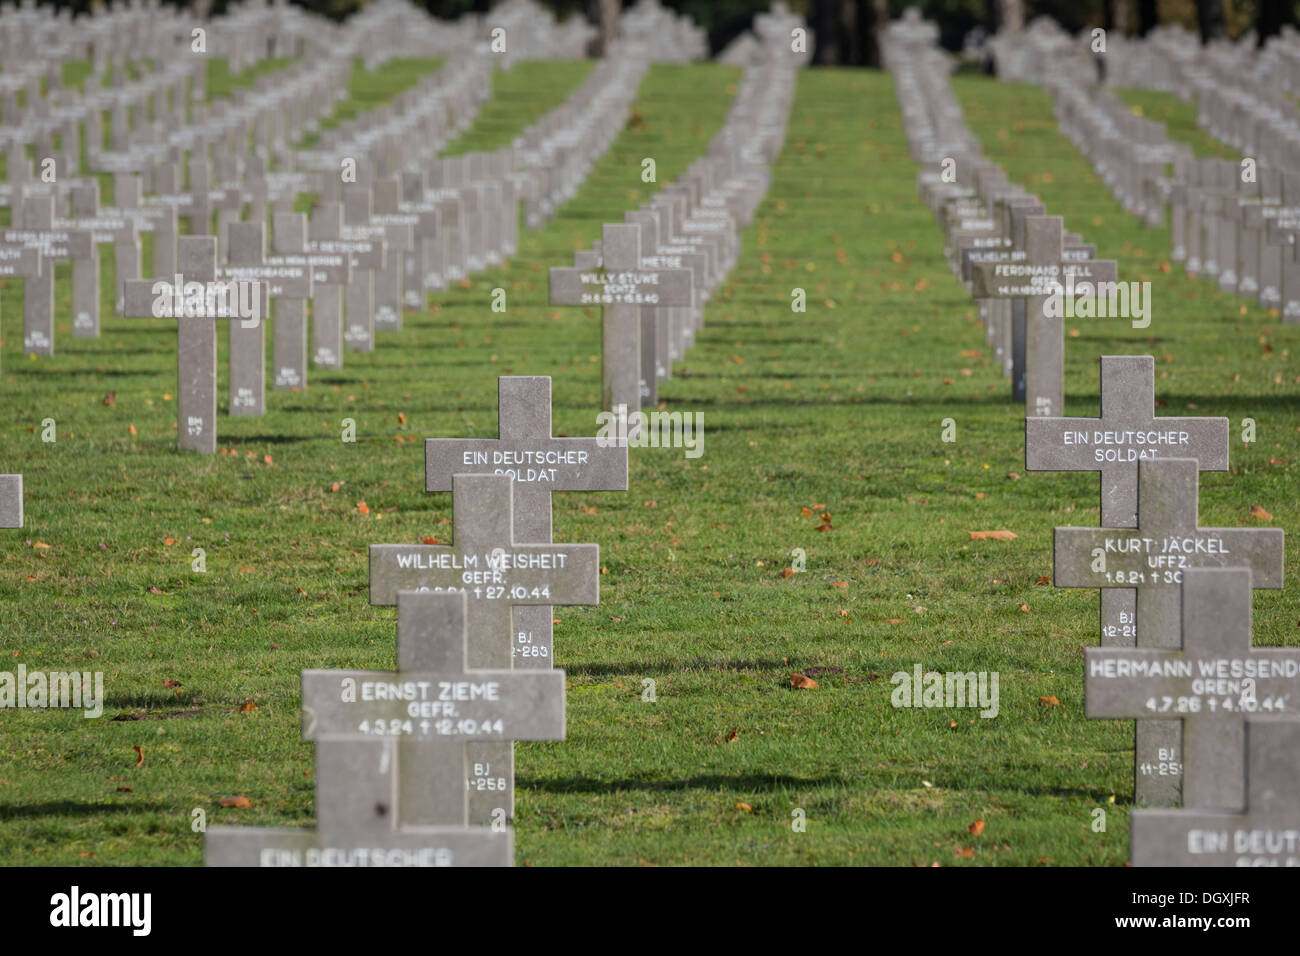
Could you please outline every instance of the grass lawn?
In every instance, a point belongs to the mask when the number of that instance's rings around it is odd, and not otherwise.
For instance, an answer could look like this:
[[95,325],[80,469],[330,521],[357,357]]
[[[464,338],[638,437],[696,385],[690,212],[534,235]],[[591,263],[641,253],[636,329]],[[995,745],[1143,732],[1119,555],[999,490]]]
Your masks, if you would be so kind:
[[[919,200],[889,77],[871,71],[803,71],[784,148],[736,269],[708,307],[704,332],[659,393],[666,408],[704,414],[704,455],[634,449],[629,492],[555,496],[555,540],[601,545],[601,605],[555,609],[557,660],[568,673],[568,741],[518,745],[516,858],[523,864],[1123,864],[1132,786],[1131,723],[1083,718],[1081,647],[1096,643],[1097,595],[1048,587],[1052,526],[1098,522],[1096,476],[1024,473],[1022,414],[989,356],[971,299],[945,269],[940,232]],[[106,317],[101,340],[72,340],[65,307],[52,360],[20,356],[20,286],[5,283],[0,468],[25,475],[27,528],[0,534],[0,669],[103,670],[108,703],[99,721],[62,711],[8,711],[0,719],[0,862],[32,864],[199,864],[202,847],[190,811],[204,808],[209,824],[311,825],[313,748],[299,739],[299,673],[303,668],[393,667],[396,610],[367,605],[367,545],[450,535],[451,496],[423,493],[423,437],[496,435],[496,375],[552,375],[555,433],[594,434],[600,393],[598,312],[546,305],[546,266],[561,264],[657,187],[640,181],[641,158],[654,156],[664,185],[701,153],[724,119],[740,72],[714,65],[654,67],[641,85],[632,120],[576,197],[505,266],[463,282],[337,372],[311,369],[308,391],[272,394],[265,419],[220,419],[219,444],[235,453],[206,458],[175,452],[175,334],[167,323]],[[1033,89],[962,77],[957,91],[988,152],[1132,277],[1152,280],[1157,310],[1150,330],[1112,323],[1084,327],[1066,343],[1068,414],[1096,414],[1098,353],[1152,352],[1166,413],[1220,415],[1258,420],[1259,442],[1233,448],[1232,472],[1202,476],[1202,523],[1246,526],[1254,503],[1295,524],[1296,333],[1260,311],[1162,267],[1169,238],[1127,217],[1052,123],[1049,98]],[[892,708],[890,674],[923,668],[1000,673],[1000,714]],[[532,73],[555,91],[489,104],[465,141],[497,146],[581,81],[571,63]],[[1295,643],[1295,589],[1256,596],[1256,643]],[[971,541],[969,530],[1012,529],[1016,541]],[[789,674],[813,668],[819,689],[793,690]],[[806,572],[783,578],[794,548],[806,550]],[[252,809],[220,809],[219,798],[245,794]],[[356,419],[358,443],[340,442],[342,418]],[[793,288],[807,290],[807,314],[789,311]],[[508,312],[489,311],[494,287],[507,289]],[[58,442],[41,442],[42,419],[57,419]],[[1091,832],[1093,808],[1108,809],[1107,832]],[[207,573],[191,572],[192,548],[206,549]],[[940,442],[942,419],[956,419],[957,442]],[[644,679],[655,680],[657,701],[641,700]]]

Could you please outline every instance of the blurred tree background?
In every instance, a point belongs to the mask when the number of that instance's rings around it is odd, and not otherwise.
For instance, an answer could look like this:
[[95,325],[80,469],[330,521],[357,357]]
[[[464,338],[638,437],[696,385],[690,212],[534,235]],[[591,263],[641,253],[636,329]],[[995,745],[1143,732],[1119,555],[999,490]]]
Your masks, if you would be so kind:
[[[1203,39],[1222,37],[1240,38],[1254,31],[1260,41],[1278,33],[1283,25],[1300,23],[1300,0],[788,0],[788,7],[808,20],[817,35],[816,64],[878,65],[879,55],[874,35],[881,23],[899,17],[907,7],[918,6],[925,17],[940,24],[941,42],[947,49],[958,50],[972,30],[996,31],[1001,24],[1027,24],[1040,15],[1050,16],[1072,33],[1091,25],[1141,35],[1157,24],[1179,24],[1200,33]],[[770,0],[660,0],[663,6],[688,14],[706,30],[715,53],[749,27],[755,14],[769,9]],[[413,0],[439,18],[452,19],[466,13],[487,13],[494,4],[491,0]],[[336,20],[342,19],[364,6],[367,0],[291,0],[296,4]],[[539,0],[563,18],[578,13],[597,23],[602,0]],[[229,5],[227,0],[162,0],[169,4],[220,14]],[[103,0],[55,0],[56,6],[85,11]],[[631,0],[603,0],[609,6],[631,7]]]

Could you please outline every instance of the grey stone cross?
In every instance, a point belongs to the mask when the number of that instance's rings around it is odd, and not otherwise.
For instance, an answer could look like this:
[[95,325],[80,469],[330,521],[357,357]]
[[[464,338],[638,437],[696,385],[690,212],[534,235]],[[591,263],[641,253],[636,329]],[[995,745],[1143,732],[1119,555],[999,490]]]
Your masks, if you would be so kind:
[[[625,491],[628,487],[628,447],[595,438],[552,437],[551,416],[551,380],[548,376],[498,378],[498,439],[426,438],[426,492],[451,492],[456,474],[510,474],[513,478],[513,539],[544,544],[552,540],[552,491]],[[548,668],[554,666],[552,606],[518,606],[513,610],[512,650],[515,668]]]
[[[311,293],[326,286],[336,290],[351,280],[350,256],[343,254],[310,254],[306,252],[308,245],[308,228],[306,216],[300,213],[278,211],[273,213],[274,245],[277,254],[265,259],[268,266],[305,268],[312,279]],[[307,300],[283,294],[277,303],[273,335],[273,389],[303,389],[307,387]],[[334,326],[341,343],[341,322],[336,321]]]
[[[472,669],[508,669],[513,665],[512,612],[514,606],[596,604],[599,598],[599,546],[592,544],[516,543],[513,533],[513,476],[509,475],[459,474],[453,477],[453,545],[370,545],[370,602],[374,605],[395,605],[399,590],[453,590],[466,592],[470,641],[467,662]],[[471,822],[490,822],[499,809],[512,816],[513,784],[512,747],[508,744],[473,744],[469,754],[478,784],[471,791]]]
[[[1026,469],[1032,471],[1097,471],[1100,479],[1100,524],[1107,528],[1131,528],[1137,524],[1139,462],[1167,457],[1196,459],[1201,471],[1223,471],[1228,469],[1228,422],[1227,418],[1155,417],[1154,360],[1151,356],[1102,356],[1100,363],[1101,416],[1097,418],[1026,417]],[[1101,633],[1104,646],[1134,646],[1136,637],[1135,591],[1111,588],[1101,593]]]
[[44,263],[41,250],[25,245],[0,242],[0,277],[15,277],[24,279],[24,352],[31,338],[34,345],[48,342],[51,351],[53,340],[52,310],[48,328],[35,330],[41,333],[39,341],[32,337],[27,317],[31,312],[27,303],[46,299],[41,287],[44,282],[50,286],[48,302],[53,303],[53,263]]
[[[1138,521],[1135,529],[1081,528],[1055,528],[1054,575],[1058,587],[1136,588],[1137,647],[1178,648],[1181,624],[1179,587],[1185,569],[1200,567],[1249,568],[1254,588],[1281,588],[1283,584],[1284,534],[1279,528],[1202,528],[1197,525],[1198,461],[1171,458],[1140,461],[1138,483]],[[1149,720],[1138,722],[1135,758],[1139,791],[1149,805],[1171,806],[1180,798],[1182,761],[1178,747],[1179,727],[1177,721]]]
[[976,298],[1008,298],[1025,300],[1025,331],[1023,337],[1013,333],[1013,399],[1023,395],[1027,416],[1058,416],[1064,409],[1064,325],[1062,316],[1047,316],[1046,302],[1053,292],[1052,285],[1072,276],[1076,282],[1117,282],[1117,266],[1114,260],[1082,260],[1064,257],[1062,220],[1060,216],[1027,216],[1024,220],[1025,262],[989,262],[972,264],[973,294]]
[[603,226],[601,245],[602,266],[598,269],[552,267],[549,272],[550,305],[598,305],[602,307],[602,408],[617,414],[622,410],[630,417],[641,408],[641,344],[640,311],[643,306],[690,306],[692,302],[692,273],[690,269],[644,270],[641,263],[640,227],[632,224],[608,224]]
[[316,743],[316,830],[212,826],[205,835],[205,857],[208,866],[464,866],[509,865],[513,855],[510,829],[468,826],[466,740],[564,739],[564,672],[529,675],[466,669],[465,595],[457,592],[403,592],[398,596],[398,672],[311,670],[302,673],[303,737]]
[[130,317],[161,317],[177,319],[178,335],[178,448],[209,454],[216,452],[217,363],[216,320],[254,321],[245,315],[255,307],[258,324],[266,313],[265,288],[259,283],[236,283],[217,279],[216,236],[182,236],[178,241],[178,276],[156,279],[130,279],[125,284],[124,315]]
[[1300,648],[1253,648],[1251,644],[1251,572],[1244,568],[1191,568],[1182,573],[1182,650],[1085,648],[1085,699],[1088,718],[1177,718],[1182,726],[1183,806],[1205,809],[1240,810],[1245,806],[1245,719],[1256,713],[1285,712],[1300,707]]
[[[227,280],[258,281],[265,287],[267,299],[304,301],[312,295],[312,272],[305,264],[269,263],[265,257],[265,226],[263,222],[233,222],[228,225],[229,244],[228,265],[219,270],[219,277]],[[229,415],[260,416],[265,414],[265,321],[254,325],[233,321],[229,328]]]

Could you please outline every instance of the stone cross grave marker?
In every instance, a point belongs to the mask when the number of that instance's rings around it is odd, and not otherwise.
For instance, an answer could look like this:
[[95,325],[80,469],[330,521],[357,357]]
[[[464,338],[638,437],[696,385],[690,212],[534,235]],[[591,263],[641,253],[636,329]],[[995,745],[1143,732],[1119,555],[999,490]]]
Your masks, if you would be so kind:
[[[341,253],[329,254],[307,254],[308,225],[305,213],[273,212],[274,246],[277,254],[267,258],[264,263],[269,266],[305,268],[312,279],[312,293],[321,286],[344,287],[351,279],[350,257]],[[307,385],[307,300],[283,294],[277,303],[273,335],[273,388],[277,390],[305,389]]]
[[178,241],[178,275],[168,278],[126,280],[124,314],[128,317],[161,317],[177,319],[178,401],[178,448],[209,454],[216,452],[217,366],[216,319],[254,322],[246,313],[254,310],[259,324],[266,311],[265,288],[259,283],[240,283],[217,279],[216,236],[182,236]]
[[[1283,584],[1284,535],[1281,529],[1255,528],[1200,528],[1197,523],[1199,463],[1193,459],[1166,458],[1139,462],[1137,528],[1130,529],[1057,527],[1054,536],[1054,578],[1057,587],[1136,588],[1137,647],[1144,648],[1178,648],[1181,624],[1179,586],[1185,569],[1200,567],[1249,568],[1254,588],[1281,588]],[[1180,798],[1182,774],[1179,723],[1160,719],[1137,722],[1135,760],[1138,797],[1145,797],[1147,805],[1171,806]]]
[[26,199],[15,212],[22,224],[0,232],[0,261],[5,267],[3,275],[23,278],[23,352],[30,355],[54,356],[54,301],[55,259],[69,258],[68,234],[52,230],[54,195],[43,195]]
[[972,267],[973,295],[977,298],[1009,298],[1026,300],[1024,336],[1013,333],[1013,400],[1024,398],[1027,416],[1058,416],[1064,409],[1064,322],[1062,316],[1046,316],[1046,302],[1055,285],[1072,275],[1077,283],[1117,282],[1117,263],[1113,260],[1080,260],[1063,256],[1062,218],[1058,216],[1027,216],[1024,220],[1025,262],[974,263]]
[[[641,311],[642,402],[650,407],[658,403],[657,383],[670,377],[672,363],[671,344],[678,335],[676,323],[682,310],[675,306],[645,306]],[[639,226],[641,230],[640,245],[642,255],[640,264],[643,269],[689,268],[678,258],[659,254],[659,214],[653,211],[642,209],[625,213],[625,221]],[[696,280],[695,270],[691,270],[693,286]]]
[[621,411],[630,417],[641,408],[641,346],[640,311],[643,306],[692,306],[692,271],[688,269],[645,270],[641,267],[640,226],[632,224],[605,224],[602,229],[601,251],[602,265],[599,269],[553,267],[549,270],[550,304],[575,306],[598,305],[602,306],[602,408],[617,414]]
[[398,595],[398,671],[307,670],[302,673],[303,738],[317,743],[316,831],[238,827],[210,828],[206,842],[207,865],[340,865],[364,852],[405,865],[510,865],[513,836],[507,828],[468,826],[466,740],[564,739],[564,672],[532,674],[466,669],[465,595],[459,592],[403,592]]
[[[1131,528],[1137,524],[1137,486],[1139,461],[1168,457],[1196,459],[1201,471],[1226,471],[1229,464],[1227,418],[1183,417],[1155,417],[1154,360],[1151,356],[1102,356],[1100,366],[1101,414],[1099,418],[1026,417],[1026,471],[1097,471],[1100,479],[1100,525],[1106,528]],[[1103,646],[1134,646],[1136,638],[1136,591],[1109,587],[1101,592],[1101,633]]]
[[[301,303],[312,295],[312,273],[305,264],[271,263],[265,259],[265,223],[259,222],[233,222],[229,224],[229,264],[218,271],[222,279],[262,283],[267,299],[290,300]],[[231,322],[229,329],[229,415],[260,416],[265,414],[266,367],[265,362],[265,321],[250,325],[240,322]]]
[[[596,604],[599,598],[599,546],[592,544],[517,543],[513,535],[513,476],[509,475],[459,474],[453,477],[453,545],[370,545],[370,604],[393,605],[402,590],[458,590],[467,594],[467,617],[470,639],[467,662],[471,669],[508,669],[513,665],[512,612],[514,606]],[[470,744],[470,822],[489,823],[503,810],[507,818],[513,816],[513,746],[508,743]]]
[[[628,447],[592,438],[552,437],[550,377],[501,376],[498,380],[498,439],[426,438],[426,492],[451,492],[456,474],[510,474],[513,478],[513,539],[542,545],[552,540],[552,491],[626,491],[628,487]],[[511,644],[515,668],[549,668],[553,666],[553,611],[551,605],[522,605],[514,608]]]
[[[40,284],[46,272],[52,285],[53,263],[46,264],[39,249],[26,246],[0,243],[0,277],[9,277],[22,278],[24,282],[24,351],[27,345],[27,302],[29,294],[38,297],[39,293],[34,287]],[[52,323],[48,333],[52,345]],[[27,291],[29,286],[33,287],[30,293]]]
[[1085,710],[1088,718],[1148,718],[1162,715],[1182,721],[1183,805],[1190,808],[1241,811],[1245,806],[1245,719],[1255,714],[1293,712],[1300,704],[1300,648],[1254,648],[1251,644],[1251,572],[1244,568],[1191,568],[1184,572],[1182,588],[1182,650],[1147,648],[1085,648]]
[[[318,726],[343,726],[347,733],[368,736],[390,734],[397,737],[397,821],[404,826],[466,825],[469,818],[468,796],[477,781],[467,765],[467,743],[509,743],[515,740],[563,740],[565,735],[565,691],[563,670],[526,673],[507,669],[475,670],[467,668],[466,596],[464,592],[404,591],[398,595],[398,673],[392,676],[414,691],[404,698],[347,705],[337,703],[341,678],[350,672],[304,671],[304,694],[324,703],[311,709]],[[357,686],[364,698],[363,679],[357,676]]]
[[[335,283],[316,281],[313,285],[311,336],[312,361],[319,367],[340,370],[343,366],[343,353],[344,289],[352,283]],[[309,239],[303,251],[309,254],[321,252],[322,244],[331,251],[347,257],[350,265],[350,254],[333,246],[341,234],[343,223],[343,204],[336,202],[317,203],[313,210],[309,225]]]
[[1130,858],[1134,866],[1300,866],[1300,721],[1292,716],[1253,716],[1246,722],[1246,807],[1242,813],[1198,809],[1137,809],[1131,816]]
[[[322,285],[332,293],[326,302],[321,301],[319,294],[313,302],[313,332],[320,336],[316,350],[317,365],[339,369],[342,365],[342,351],[335,352],[334,317],[339,316],[339,342],[354,350],[369,351],[373,349],[374,317],[374,285],[376,273],[384,269],[386,260],[386,243],[381,239],[349,238],[349,230],[344,226],[342,202],[319,202],[311,215],[312,236],[308,245],[308,253],[348,255],[352,272],[350,281],[342,287]],[[333,364],[326,359],[335,356]],[[345,308],[340,314],[339,305]]]

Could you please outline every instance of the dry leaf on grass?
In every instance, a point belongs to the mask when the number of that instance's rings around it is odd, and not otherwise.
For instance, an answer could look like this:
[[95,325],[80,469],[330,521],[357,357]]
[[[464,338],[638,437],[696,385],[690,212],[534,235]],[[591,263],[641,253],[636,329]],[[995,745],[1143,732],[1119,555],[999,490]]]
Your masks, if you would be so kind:
[[247,797],[241,795],[234,797],[226,797],[220,798],[218,802],[221,807],[246,809],[251,808],[251,803]]
[[791,675],[791,686],[798,689],[817,689],[818,685],[816,681],[800,673],[795,673]]
[[968,532],[972,540],[986,540],[991,539],[996,540],[1007,541],[1014,540],[1018,537],[1015,533],[1008,530],[993,530],[989,531],[972,531]]
[[1274,516],[1261,506],[1256,504],[1251,506],[1250,511],[1250,515],[1265,521],[1271,521]]
[[985,822],[981,819],[977,819],[967,827],[968,832],[979,837],[984,831],[985,827]]

